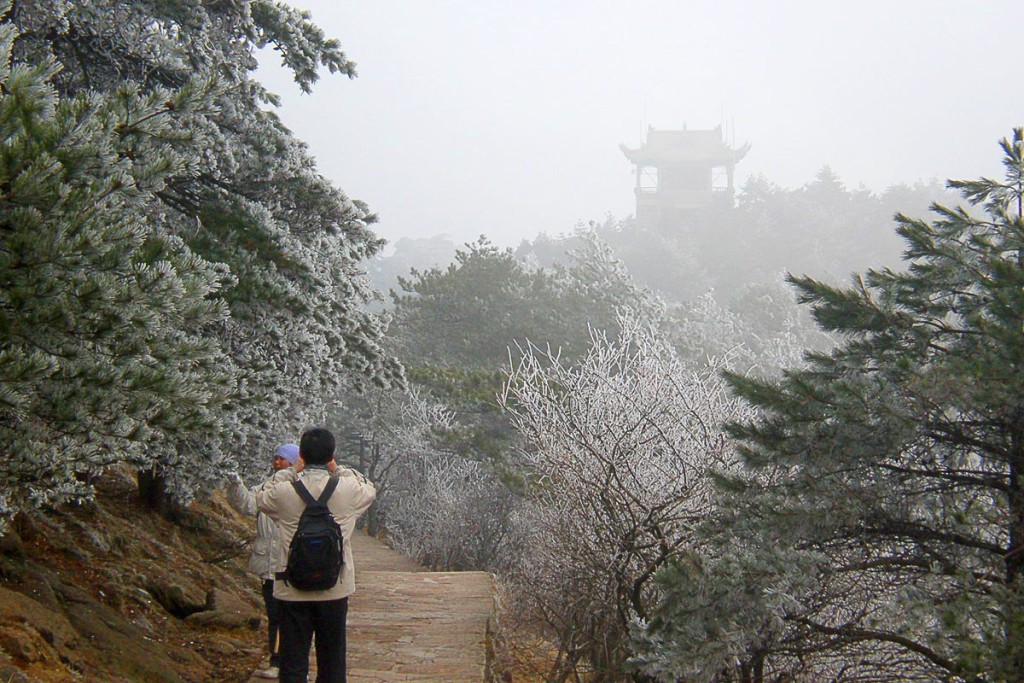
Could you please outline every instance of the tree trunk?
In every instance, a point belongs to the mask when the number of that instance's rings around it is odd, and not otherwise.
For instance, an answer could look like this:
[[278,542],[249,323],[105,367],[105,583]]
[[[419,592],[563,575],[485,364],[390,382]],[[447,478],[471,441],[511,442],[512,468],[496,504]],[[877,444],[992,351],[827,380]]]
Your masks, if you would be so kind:
[[166,492],[166,477],[154,467],[149,469],[141,469],[137,471],[137,484],[140,502],[148,509],[164,516],[168,510],[168,502]]
[[1008,526],[1009,545],[1005,557],[1006,582],[1009,593],[1005,621],[1005,634],[1008,657],[1008,671],[1024,672],[1024,434],[1016,429],[1011,440],[1011,451],[1009,461]]
[[376,539],[379,532],[379,522],[378,507],[376,503],[375,503],[370,506],[365,516],[366,522],[366,534]]

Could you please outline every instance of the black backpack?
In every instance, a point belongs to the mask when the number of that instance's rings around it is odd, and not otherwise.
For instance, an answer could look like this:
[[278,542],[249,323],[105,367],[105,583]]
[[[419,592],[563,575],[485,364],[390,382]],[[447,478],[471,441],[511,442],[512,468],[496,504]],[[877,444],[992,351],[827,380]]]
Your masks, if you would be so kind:
[[285,571],[276,573],[276,577],[283,580],[289,585],[301,591],[315,591],[331,589],[337,582],[343,565],[343,537],[341,529],[327,506],[327,502],[337,486],[339,480],[332,477],[318,499],[314,499],[304,485],[299,481],[292,482],[294,488],[306,505],[300,517],[297,529],[291,541]]

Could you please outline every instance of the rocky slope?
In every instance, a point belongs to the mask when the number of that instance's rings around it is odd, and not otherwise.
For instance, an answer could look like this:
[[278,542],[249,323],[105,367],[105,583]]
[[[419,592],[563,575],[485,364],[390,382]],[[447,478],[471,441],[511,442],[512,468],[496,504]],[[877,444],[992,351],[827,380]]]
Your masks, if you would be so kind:
[[13,531],[0,540],[0,683],[54,683],[70,681],[109,683],[179,682],[202,683],[245,681],[261,657],[265,627],[257,579],[244,570],[250,541],[254,534],[254,521],[235,514],[220,493],[175,515],[172,521],[140,506],[133,477],[127,471],[111,472],[95,483],[98,493],[95,504],[66,506],[16,518]]

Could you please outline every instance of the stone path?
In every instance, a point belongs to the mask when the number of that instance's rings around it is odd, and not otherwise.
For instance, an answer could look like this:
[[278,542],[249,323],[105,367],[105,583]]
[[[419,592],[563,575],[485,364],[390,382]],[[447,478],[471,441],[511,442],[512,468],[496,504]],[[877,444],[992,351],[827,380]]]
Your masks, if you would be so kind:
[[[352,539],[356,570],[356,592],[350,599],[348,622],[348,682],[353,683],[481,683],[486,680],[489,630],[494,608],[494,592],[491,574],[483,572],[428,572],[408,558],[358,531]],[[314,659],[311,663],[311,682],[316,677]],[[250,683],[266,680],[253,677]]]

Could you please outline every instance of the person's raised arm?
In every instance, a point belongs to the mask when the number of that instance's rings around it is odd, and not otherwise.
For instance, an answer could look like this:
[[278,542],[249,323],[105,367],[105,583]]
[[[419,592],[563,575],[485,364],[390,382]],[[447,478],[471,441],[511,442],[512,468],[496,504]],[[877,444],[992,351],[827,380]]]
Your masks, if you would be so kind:
[[[292,490],[291,483],[298,477],[294,466],[276,472],[271,478],[255,489],[253,494],[258,510],[264,512],[274,519],[279,508],[281,495],[287,490]],[[302,460],[298,459],[296,465]]]
[[256,516],[258,511],[253,491],[246,487],[243,481],[240,477],[237,472],[233,472],[228,478],[228,485],[226,493],[228,502],[235,510],[244,515],[252,516]]
[[[376,499],[376,490],[374,485],[364,476],[354,469],[335,465],[335,469],[331,470],[332,475],[340,479],[350,493],[350,500],[356,515],[362,514]],[[331,469],[330,462],[327,469]]]

